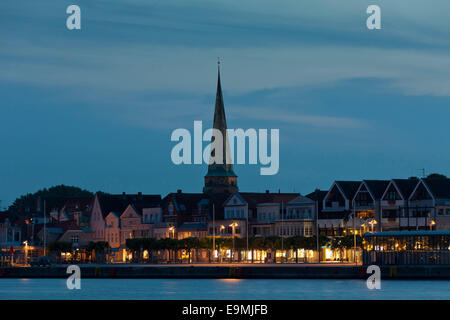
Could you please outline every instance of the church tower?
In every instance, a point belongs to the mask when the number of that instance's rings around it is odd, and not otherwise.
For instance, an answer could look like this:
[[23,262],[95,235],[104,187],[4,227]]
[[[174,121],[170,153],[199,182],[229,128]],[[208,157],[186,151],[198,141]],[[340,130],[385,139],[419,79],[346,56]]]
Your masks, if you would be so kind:
[[[237,176],[234,172],[231,160],[226,161],[230,156],[230,152],[228,142],[226,118],[223,100],[220,75],[220,65],[218,71],[218,78],[213,127],[213,128],[221,131],[223,138],[223,159],[222,164],[215,163],[209,164],[207,173],[205,176],[205,185],[202,192],[209,193],[230,193],[238,191],[237,182]],[[212,139],[213,142],[214,137]]]

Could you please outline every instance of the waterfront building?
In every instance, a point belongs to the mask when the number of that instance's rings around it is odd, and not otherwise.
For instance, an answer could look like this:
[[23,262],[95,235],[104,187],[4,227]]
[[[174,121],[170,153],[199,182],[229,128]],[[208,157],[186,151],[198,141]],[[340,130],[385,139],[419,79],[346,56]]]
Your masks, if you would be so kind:
[[367,265],[450,265],[450,230],[440,231],[392,231],[369,233],[364,234],[363,249],[363,263]]
[[409,211],[408,224],[408,229],[425,230],[450,230],[450,179],[420,179],[409,198],[409,203],[408,207]]
[[380,205],[381,209],[381,231],[402,230],[407,230],[410,228],[409,219],[409,198],[412,192],[417,185],[419,181],[418,179],[392,179],[389,183],[382,197]]
[[4,248],[8,248],[11,246],[16,246],[21,245],[22,235],[22,230],[21,226],[17,225],[11,221],[8,212],[0,212],[0,246]]
[[176,238],[180,240],[188,238],[205,238],[207,235],[207,224],[205,223],[191,222],[186,222],[177,228]]
[[[249,236],[268,236],[281,235],[283,231],[282,223],[278,225],[279,222],[283,220],[282,216],[282,209],[284,213],[283,217],[286,217],[286,207],[288,202],[300,195],[297,193],[270,193],[268,190],[264,193],[236,192],[230,195],[227,200],[223,203],[223,216],[217,214],[215,224],[216,230],[215,234],[224,237],[232,237],[233,233],[233,229],[232,224],[235,223],[234,231],[234,235],[241,238]],[[212,220],[209,223],[209,235],[212,236]],[[286,221],[286,231],[290,222]]]
[[[351,208],[355,213],[355,217],[353,214],[349,215],[349,219],[347,225],[351,233],[356,232],[360,234],[369,231],[377,231],[381,230],[381,223],[379,223],[381,219],[381,199],[389,183],[389,180],[363,180],[357,190],[352,200]],[[354,225],[355,230],[352,229]]]
[[162,207],[163,221],[175,227],[179,226],[186,222],[191,222],[206,223],[208,216],[208,202],[204,200],[209,199],[204,193],[183,193],[182,190],[177,190],[177,192],[168,194],[162,201]]
[[[93,241],[106,241],[105,233],[106,225],[106,221],[105,219],[109,213],[114,212],[122,217],[123,213],[127,213],[124,217],[125,221],[129,221],[130,225],[126,225],[126,233],[121,226],[122,237],[126,236],[128,237],[130,233],[137,236],[150,235],[147,231],[149,227],[141,225],[144,223],[142,217],[144,209],[153,208],[159,208],[161,205],[161,195],[145,195],[141,193],[135,194],[128,194],[124,193],[120,195],[113,195],[97,193],[94,198],[89,226],[93,233]],[[121,243],[124,243],[125,239],[121,238]]]
[[278,233],[283,236],[312,236],[316,234],[316,202],[310,198],[300,195],[287,203],[285,215],[283,221],[277,220],[276,227],[279,231]]
[[125,247],[127,239],[142,238],[148,238],[152,236],[152,224],[148,223],[143,223],[143,219],[142,210],[137,209],[134,205],[130,204],[127,207],[121,215],[120,217],[121,235],[121,245]]
[[22,243],[22,229],[20,225],[17,225],[11,221],[11,219],[8,214],[8,212],[0,212],[0,265],[2,265],[11,262],[11,257],[14,257],[14,252],[21,247]]
[[168,238],[176,239],[177,235],[177,228],[171,225],[170,223],[162,222],[163,223],[158,223],[153,225],[153,238],[157,239],[161,239]]
[[105,217],[105,239],[109,244],[109,245],[114,256],[119,251],[122,242],[121,239],[120,215],[113,211],[112,211]]
[[318,224],[320,234],[327,236],[343,236],[346,228],[346,220],[350,217],[352,206],[352,201],[362,181],[335,181],[327,192],[322,201],[322,211],[320,212]]
[[72,248],[77,249],[85,249],[92,240],[92,231],[89,227],[85,226],[81,227],[75,224],[71,224],[64,230],[62,234],[57,240],[63,242],[68,242],[72,244]]
[[52,219],[56,221],[76,221],[77,224],[83,226],[87,226],[89,222],[89,218],[92,210],[93,197],[84,197],[82,198],[70,198],[65,201],[64,205],[60,208],[54,208],[49,214]]
[[61,222],[56,221],[46,224],[45,229],[43,224],[39,224],[35,229],[36,233],[34,244],[43,246],[45,241],[47,245],[52,242],[61,241],[61,236],[65,234],[68,231],[81,230],[79,226],[77,225],[75,221],[65,221]]

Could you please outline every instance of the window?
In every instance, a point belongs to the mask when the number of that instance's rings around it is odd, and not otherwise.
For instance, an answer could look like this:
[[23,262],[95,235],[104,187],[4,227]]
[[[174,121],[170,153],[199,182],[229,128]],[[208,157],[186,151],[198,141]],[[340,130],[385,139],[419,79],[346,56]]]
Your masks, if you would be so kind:
[[397,215],[397,210],[383,210],[382,213],[382,217],[385,218],[396,218],[398,214]]
[[437,210],[439,216],[449,216],[450,214],[450,208],[439,208],[438,211]]
[[305,226],[304,231],[304,235],[307,236],[311,236],[312,234],[312,227],[310,226]]
[[77,235],[73,236],[71,236],[71,240],[72,244],[77,245],[78,245],[79,241],[79,236]]

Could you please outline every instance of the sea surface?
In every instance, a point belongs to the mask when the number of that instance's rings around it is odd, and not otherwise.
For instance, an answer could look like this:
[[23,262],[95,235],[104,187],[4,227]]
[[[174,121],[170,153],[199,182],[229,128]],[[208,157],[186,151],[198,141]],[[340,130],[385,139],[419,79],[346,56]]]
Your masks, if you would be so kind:
[[81,279],[81,290],[68,290],[65,279],[0,279],[0,300],[10,299],[19,300],[45,300],[49,299],[64,300],[71,299],[86,300],[93,299],[108,300],[112,299],[123,300],[133,299],[140,300],[172,300],[176,299],[185,300],[223,299],[238,300],[317,300],[341,299],[360,300],[383,299],[391,300],[402,299],[450,299],[450,281],[426,280],[381,280],[381,290],[368,290],[365,280],[293,279],[280,280],[266,279],[141,279]]

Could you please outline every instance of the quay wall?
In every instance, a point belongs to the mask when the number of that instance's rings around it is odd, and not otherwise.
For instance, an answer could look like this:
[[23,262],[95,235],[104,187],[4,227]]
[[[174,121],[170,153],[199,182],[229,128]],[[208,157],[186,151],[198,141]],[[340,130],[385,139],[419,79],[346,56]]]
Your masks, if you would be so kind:
[[[124,266],[104,265],[89,266],[81,265],[81,278],[183,278],[234,279],[238,278],[247,279],[367,279],[366,267],[362,266],[252,266],[247,265],[243,266],[138,266],[128,265]],[[381,279],[450,279],[450,266],[381,266]],[[0,278],[66,278],[70,275],[66,273],[67,266],[53,266],[51,267],[0,267]]]

